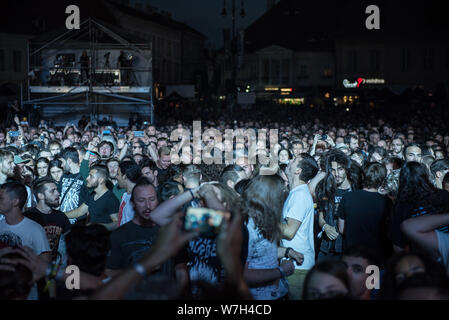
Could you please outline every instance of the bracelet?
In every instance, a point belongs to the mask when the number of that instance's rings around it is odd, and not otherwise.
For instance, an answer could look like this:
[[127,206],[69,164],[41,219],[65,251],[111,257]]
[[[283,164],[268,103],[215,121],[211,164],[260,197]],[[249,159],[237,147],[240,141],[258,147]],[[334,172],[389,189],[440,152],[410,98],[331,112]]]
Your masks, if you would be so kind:
[[188,190],[190,193],[192,197],[192,200],[195,198],[193,193],[190,188],[189,190],[188,188]]
[[282,270],[281,266],[278,266],[278,270],[280,271],[281,277],[281,278],[285,278],[286,276],[285,272]]
[[290,247],[288,247],[285,252],[284,257],[288,259],[289,257],[289,253],[291,249],[292,251],[292,248]]
[[146,273],[145,269],[141,264],[137,263],[134,266],[135,271],[140,275],[143,277],[146,277]]

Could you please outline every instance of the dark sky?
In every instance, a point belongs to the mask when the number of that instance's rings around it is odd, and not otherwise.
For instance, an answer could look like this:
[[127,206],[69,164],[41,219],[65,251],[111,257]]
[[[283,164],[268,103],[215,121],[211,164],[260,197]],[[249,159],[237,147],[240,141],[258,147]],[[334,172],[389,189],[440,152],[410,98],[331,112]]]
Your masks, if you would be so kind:
[[[222,46],[222,29],[227,27],[231,29],[232,21],[230,14],[232,0],[226,0],[228,16],[222,17],[221,13],[223,6],[223,0],[130,0],[131,5],[137,2],[151,5],[161,10],[167,11],[171,13],[174,19],[187,24],[202,33],[208,37],[208,43],[215,48]],[[236,27],[241,28],[245,28],[265,13],[267,4],[266,0],[243,0],[246,13],[246,18],[239,17],[241,0],[235,0],[237,9]]]

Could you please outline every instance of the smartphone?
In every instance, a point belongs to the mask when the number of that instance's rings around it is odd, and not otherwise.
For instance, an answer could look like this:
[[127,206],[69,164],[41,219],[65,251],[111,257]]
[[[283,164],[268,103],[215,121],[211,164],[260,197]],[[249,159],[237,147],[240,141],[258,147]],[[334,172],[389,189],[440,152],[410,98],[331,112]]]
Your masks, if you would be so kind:
[[9,135],[12,137],[18,137],[20,136],[20,132],[18,131],[9,131]]
[[186,215],[184,225],[184,229],[187,231],[198,231],[203,236],[210,237],[215,237],[218,233],[218,227],[221,225],[223,218],[230,218],[230,213],[228,212],[220,211],[207,208],[198,208],[188,207]]
[[110,130],[104,130],[103,133],[103,135],[110,135],[111,134]]
[[144,137],[144,131],[134,131],[134,137]]
[[325,133],[324,135],[321,136],[321,139],[324,141],[326,141],[328,137]]

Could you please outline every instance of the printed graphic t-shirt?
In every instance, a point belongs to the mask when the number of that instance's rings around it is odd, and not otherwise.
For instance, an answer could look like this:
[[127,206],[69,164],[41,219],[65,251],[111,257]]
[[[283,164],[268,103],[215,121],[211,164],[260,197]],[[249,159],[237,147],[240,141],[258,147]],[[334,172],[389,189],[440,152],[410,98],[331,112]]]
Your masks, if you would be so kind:
[[25,216],[41,225],[46,233],[47,237],[52,253],[52,258],[55,260],[58,249],[60,240],[62,235],[70,231],[71,225],[66,215],[58,210],[52,210],[52,212],[48,214],[42,213],[37,208],[33,208],[28,211],[24,213]]
[[89,197],[89,193],[87,188],[84,184],[84,180],[82,178],[80,174],[65,174],[61,179],[58,190],[60,194],[60,199],[64,201],[60,205],[60,210],[64,213],[75,209],[88,201]]
[[5,244],[9,246],[28,246],[33,250],[35,254],[39,255],[44,252],[49,252],[50,248],[47,236],[42,226],[30,219],[25,217],[21,222],[15,225],[11,225],[7,224],[6,220],[0,221],[0,242]]

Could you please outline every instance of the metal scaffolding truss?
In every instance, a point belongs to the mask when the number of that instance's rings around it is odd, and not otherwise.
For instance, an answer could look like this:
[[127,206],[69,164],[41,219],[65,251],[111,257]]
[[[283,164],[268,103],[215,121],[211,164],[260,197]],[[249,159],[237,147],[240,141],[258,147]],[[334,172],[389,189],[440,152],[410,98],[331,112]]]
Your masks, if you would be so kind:
[[[150,113],[150,121],[154,124],[154,109],[152,95],[152,56],[150,44],[140,45],[132,43],[128,41],[98,21],[92,18],[88,18],[81,23],[79,30],[69,30],[57,36],[53,39],[41,45],[34,43],[35,47],[29,46],[28,63],[28,69],[30,73],[35,66],[31,65],[31,61],[37,60],[36,56],[45,49],[54,49],[65,48],[70,41],[75,42],[79,40],[77,38],[88,35],[90,48],[84,48],[90,50],[91,55],[100,48],[105,48],[105,44],[99,43],[95,36],[94,30],[98,30],[111,38],[117,42],[116,44],[106,44],[107,48],[115,47],[115,49],[131,50],[150,67],[143,72],[149,72],[149,80],[146,86],[130,86],[108,87],[91,79],[82,85],[76,86],[60,86],[52,87],[31,85],[30,80],[28,80],[28,100],[21,99],[22,105],[33,105],[37,104],[44,105],[85,105],[95,119],[98,115],[96,106],[103,105],[125,105],[148,106]],[[149,98],[140,98],[128,96],[124,94],[142,94]],[[34,94],[57,94],[52,96],[42,97],[30,97]],[[107,101],[96,101],[98,97],[105,97]],[[90,63],[90,71],[94,69]]]

